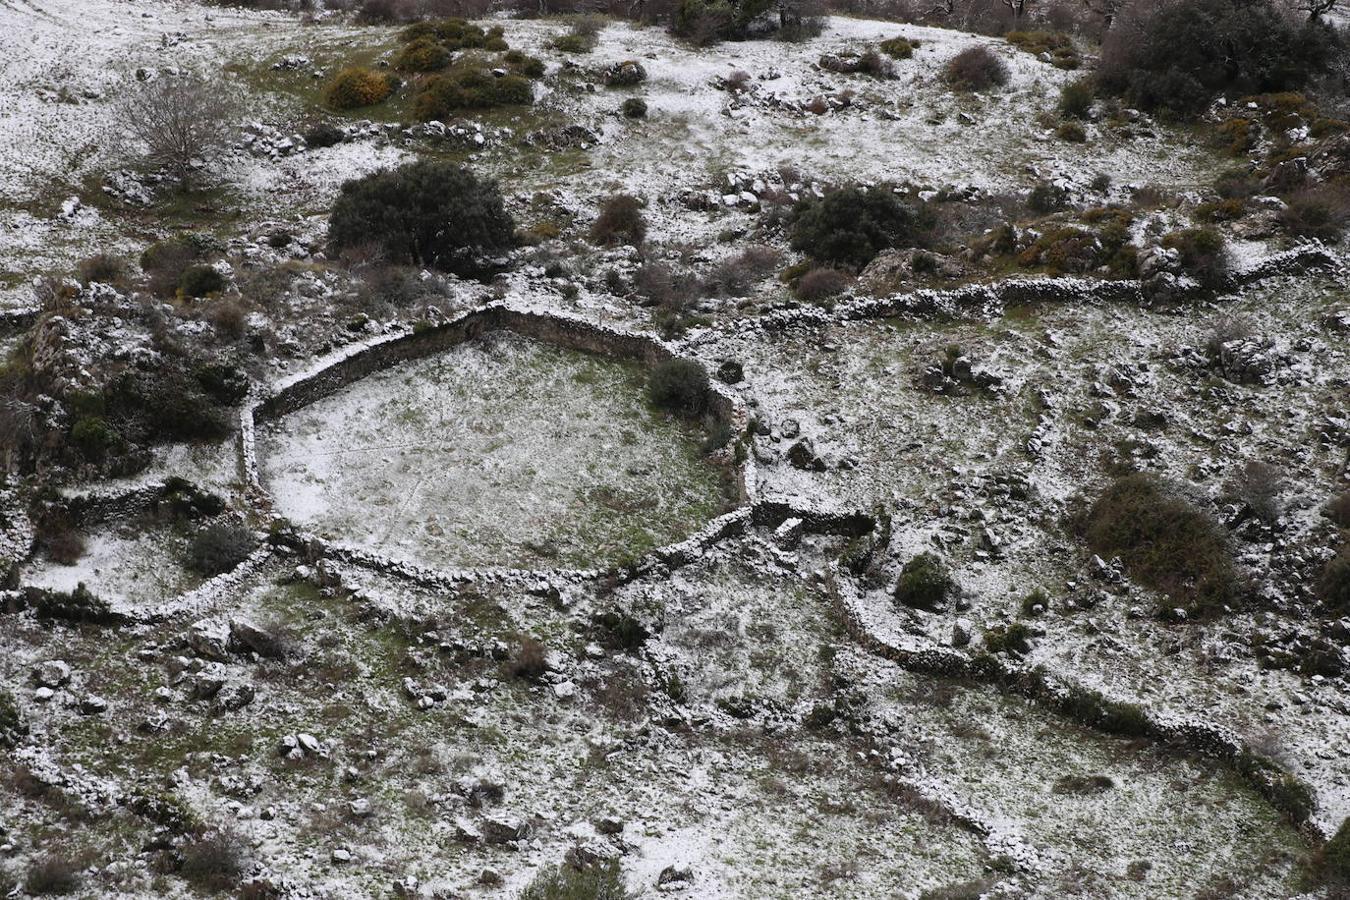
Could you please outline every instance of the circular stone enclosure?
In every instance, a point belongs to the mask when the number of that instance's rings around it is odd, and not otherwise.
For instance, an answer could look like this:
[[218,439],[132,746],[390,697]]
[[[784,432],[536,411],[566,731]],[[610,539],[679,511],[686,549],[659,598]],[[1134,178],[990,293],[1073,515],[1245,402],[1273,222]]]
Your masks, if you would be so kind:
[[[508,568],[604,568],[630,562],[651,550],[683,540],[743,498],[738,474],[707,459],[708,432],[702,425],[669,416],[650,407],[645,391],[648,364],[667,351],[655,341],[555,317],[493,311],[369,347],[283,391],[257,408],[256,450],[259,480],[279,514],[327,543],[433,569]],[[717,419],[737,419],[739,405],[710,389],[709,406]]]

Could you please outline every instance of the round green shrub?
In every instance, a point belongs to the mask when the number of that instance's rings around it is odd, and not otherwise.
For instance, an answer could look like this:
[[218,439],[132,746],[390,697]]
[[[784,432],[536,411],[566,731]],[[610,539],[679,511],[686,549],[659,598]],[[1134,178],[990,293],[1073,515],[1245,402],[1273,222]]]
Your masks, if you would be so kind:
[[621,106],[622,115],[627,118],[634,119],[641,119],[646,117],[649,108],[643,99],[635,97],[631,97],[624,100]]
[[955,597],[959,589],[943,561],[935,553],[923,552],[909,560],[903,567],[894,592],[895,600],[906,606],[931,611],[937,611],[944,607],[948,600]]
[[983,46],[973,46],[960,52],[950,59],[944,69],[944,78],[954,89],[966,91],[980,91],[1007,84],[1009,77],[1009,71],[1006,65],[994,52]]
[[608,197],[602,204],[601,209],[590,230],[590,237],[593,242],[607,246],[627,245],[640,246],[646,234],[646,223],[642,213],[642,204],[637,198],[627,194],[616,194]]
[[868,263],[882,250],[911,243],[917,240],[925,229],[921,215],[884,186],[866,190],[852,185],[827,194],[824,198],[803,201],[794,209],[791,228],[791,248],[807,254],[818,262],[860,268]]
[[709,383],[708,375],[702,366],[693,360],[673,359],[658,364],[650,374],[648,382],[648,396],[652,403],[661,409],[687,415],[696,415],[704,409]]
[[419,37],[403,46],[395,56],[393,62],[394,67],[401,71],[421,73],[435,71],[445,68],[451,62],[452,54],[446,47],[433,37]]
[[1346,818],[1322,850],[1321,857],[1323,871],[1331,881],[1341,883],[1350,883],[1350,818]]
[[246,559],[258,545],[255,537],[248,529],[238,525],[218,523],[203,528],[194,534],[187,548],[187,564],[194,572],[210,577],[232,570]]
[[181,297],[188,298],[200,298],[223,290],[226,286],[226,281],[223,275],[213,267],[208,265],[192,265],[185,269],[180,276],[178,284],[178,292]]
[[496,183],[449,162],[425,160],[346,182],[333,208],[329,224],[329,240],[337,250],[374,243],[382,247],[391,262],[435,267],[469,276],[483,271],[482,257],[507,250],[513,246],[515,225],[504,204]]

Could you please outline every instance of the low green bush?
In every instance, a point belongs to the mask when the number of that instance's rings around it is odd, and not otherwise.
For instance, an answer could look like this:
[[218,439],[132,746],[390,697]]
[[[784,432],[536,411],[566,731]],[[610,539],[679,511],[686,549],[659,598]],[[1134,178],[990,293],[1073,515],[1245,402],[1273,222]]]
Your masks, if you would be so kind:
[[517,105],[529,105],[533,103],[533,90],[528,78],[514,73],[498,77],[485,68],[471,64],[454,66],[443,74],[429,78],[414,99],[414,113],[420,121],[445,120],[460,110],[489,108]]
[[1226,534],[1214,518],[1184,497],[1175,487],[1150,474],[1134,473],[1118,479],[1107,487],[1087,512],[1082,532],[1089,547],[1104,558],[1119,556],[1133,578],[1167,595],[1172,601],[1196,615],[1212,615],[1240,601],[1242,589]]
[[242,526],[224,523],[217,523],[198,530],[192,537],[187,548],[186,566],[198,573],[210,577],[230,571],[244,561],[257,548],[257,540],[250,530]]
[[177,293],[180,298],[189,299],[197,299],[222,291],[226,286],[226,281],[223,275],[214,267],[207,265],[192,265],[184,270],[179,279]]
[[1061,89],[1058,107],[1059,114],[1067,118],[1078,119],[1086,119],[1090,113],[1095,94],[1095,87],[1090,78],[1080,78],[1065,84]]
[[621,112],[624,117],[632,119],[641,119],[646,117],[648,111],[648,107],[645,101],[640,98],[635,97],[631,97],[624,100],[621,106]]
[[1006,85],[1009,79],[1009,71],[1007,65],[994,53],[985,46],[973,46],[960,52],[950,59],[944,69],[944,77],[947,83],[955,89],[965,91],[983,91],[993,87]]
[[567,864],[543,868],[519,896],[519,900],[628,900],[628,893],[618,860],[610,860],[580,869]]
[[1346,818],[1320,852],[1319,859],[1323,873],[1329,881],[1339,884],[1350,884],[1350,818]]
[[945,563],[935,553],[923,552],[908,560],[903,567],[894,591],[894,599],[903,605],[929,611],[937,611],[943,608],[949,600],[954,599],[960,590]]
[[884,41],[878,45],[881,51],[894,59],[902,60],[911,58],[914,50],[921,44],[918,40],[898,36]]
[[674,359],[660,363],[652,369],[648,382],[648,397],[657,408],[690,416],[698,415],[706,406],[709,378],[704,368],[694,360]]
[[852,268],[862,268],[881,251],[889,248],[912,245],[922,239],[930,225],[923,209],[904,202],[885,184],[866,190],[856,186],[847,186],[826,194],[823,198],[802,200],[793,208],[789,239],[792,249],[809,255],[817,262]]
[[444,44],[430,36],[422,36],[403,45],[393,59],[393,67],[401,71],[419,73],[438,71],[449,65],[453,54]]
[[1181,269],[1206,287],[1219,287],[1224,281],[1228,272],[1228,263],[1224,238],[1216,229],[1208,226],[1175,230],[1163,236],[1161,243],[1162,247],[1177,250]]

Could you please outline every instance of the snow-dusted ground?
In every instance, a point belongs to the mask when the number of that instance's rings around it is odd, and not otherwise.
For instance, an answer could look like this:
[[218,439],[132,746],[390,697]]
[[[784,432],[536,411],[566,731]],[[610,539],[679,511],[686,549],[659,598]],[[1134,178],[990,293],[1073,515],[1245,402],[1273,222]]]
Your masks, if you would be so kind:
[[263,428],[259,453],[263,478],[282,514],[336,542],[439,568],[489,566],[596,567],[680,540],[725,509],[718,469],[700,459],[699,433],[648,409],[642,369],[539,345],[514,336],[495,336],[374,375]]
[[[252,875],[286,884],[293,896],[384,895],[405,876],[460,895],[510,896],[571,850],[620,855],[631,890],[649,898],[666,866],[691,868],[697,898],[908,897],[959,884],[1043,897],[1294,896],[1312,846],[1228,769],[1153,745],[1105,737],[988,687],[916,675],[870,655],[850,639],[829,593],[842,540],[812,537],[793,551],[754,527],[687,568],[548,591],[504,575],[432,590],[364,569],[288,555],[199,593],[191,616],[116,632],[0,616],[0,675],[32,727],[0,789],[0,887],[53,847],[95,851],[85,885],[91,895],[189,895],[181,878],[151,876],[150,825],[113,798],[138,792],[175,796],[207,824],[241,833]],[[1281,278],[1218,306],[1163,312],[1092,303],[1013,310],[992,321],[872,321],[780,332],[759,329],[737,298],[700,301],[711,320],[684,348],[710,364],[743,362],[745,398],[770,433],[756,440],[760,495],[895,514],[895,536],[882,553],[883,584],[858,587],[864,625],[896,643],[949,647],[957,617],[898,608],[886,591],[904,559],[939,548],[965,587],[974,652],[986,627],[1010,621],[1033,586],[1052,597],[1028,661],[1156,712],[1202,716],[1284,763],[1318,792],[1317,826],[1330,831],[1350,812],[1346,681],[1259,668],[1250,647],[1256,634],[1304,623],[1313,550],[1332,540],[1316,509],[1346,482],[1344,448],[1322,435],[1327,417],[1345,415],[1347,348],[1320,316],[1349,304],[1341,278]],[[691,51],[659,31],[612,24],[573,71],[545,44],[566,25],[552,20],[505,22],[507,40],[550,63],[535,107],[483,116],[495,136],[477,151],[389,132],[276,159],[235,152],[225,163],[221,201],[197,222],[98,200],[97,180],[135,155],[113,136],[115,95],[137,66],[202,66],[239,94],[249,117],[289,135],[316,118],[313,69],[273,70],[281,56],[306,55],[324,73],[347,58],[376,59],[394,46],[394,31],[165,2],[0,0],[0,157],[16,163],[0,180],[4,303],[26,302],[25,282],[102,248],[130,254],[170,229],[198,226],[245,250],[231,258],[241,276],[298,253],[282,287],[258,304],[266,329],[260,378],[309,368],[303,349],[327,343],[346,318],[347,273],[299,250],[259,247],[268,222],[285,222],[318,248],[328,207],[343,180],[431,152],[499,176],[523,225],[557,212],[572,229],[496,286],[515,306],[579,311],[644,328],[651,311],[603,288],[605,269],[631,279],[638,253],[573,245],[603,195],[626,189],[648,200],[649,254],[704,265],[734,251],[760,220],[745,208],[687,209],[682,192],[725,189],[727,173],[904,182],[1017,193],[1046,178],[1080,187],[1107,171],[1119,199],[1132,182],[1190,191],[1227,166],[1182,131],[1092,124],[1087,145],[1059,142],[1036,119],[1073,75],[987,37],[840,17],[803,46],[754,41]],[[698,436],[650,414],[638,370],[502,336],[370,376],[263,429],[258,457],[278,511],[340,543],[434,566],[604,564],[686,535],[724,508],[717,471],[698,458]],[[1258,458],[1286,472],[1284,531],[1238,538],[1267,608],[1207,623],[1165,624],[1145,614],[1159,598],[1134,584],[1099,585],[1064,520],[1077,494],[1097,491],[1123,457],[1214,494],[1241,462]],[[21,574],[26,585],[89,586],[140,606],[191,586],[164,535],[125,528],[98,530],[78,567],[31,562]],[[1279,356],[1270,385],[1233,383],[1182,350],[1203,345],[1219,314],[1243,315]],[[233,445],[160,449],[153,467],[120,486],[177,474],[219,491],[247,511]],[[889,82],[820,71],[815,60],[901,34],[922,44]],[[954,95],[938,78],[947,57],[985,43],[1010,64],[1011,85],[986,95]],[[922,391],[920,374],[954,344],[1003,382],[999,393],[957,397]],[[277,661],[210,649],[237,619],[281,635],[290,655]],[[575,122],[600,135],[596,145],[555,151],[525,144],[527,131]],[[632,90],[587,89],[600,65],[637,57],[650,79]],[[122,322],[81,346],[86,369],[138,340]],[[73,679],[42,703],[30,672],[54,656],[71,664]],[[533,831],[507,846],[472,837],[492,821],[515,815]],[[512,674],[526,637],[547,648],[547,671],[532,681]],[[827,468],[804,473],[785,459],[799,427]],[[650,635],[640,653],[604,613],[632,615]],[[288,760],[277,747],[292,734],[314,734],[322,750]],[[35,791],[29,774],[51,765],[68,781],[56,795]],[[817,117],[800,104],[846,90],[853,103]],[[448,310],[481,302],[481,285],[448,285]],[[715,84],[736,69],[751,73],[753,90],[737,98]],[[647,100],[646,121],[616,115],[626,96]],[[502,786],[502,798],[476,803],[471,786],[484,779]],[[753,289],[762,302],[788,298],[770,274]],[[102,716],[77,712],[91,693],[109,703]],[[1272,249],[1251,240],[1234,246],[1245,261]],[[623,821],[617,836],[596,833],[605,816]]]

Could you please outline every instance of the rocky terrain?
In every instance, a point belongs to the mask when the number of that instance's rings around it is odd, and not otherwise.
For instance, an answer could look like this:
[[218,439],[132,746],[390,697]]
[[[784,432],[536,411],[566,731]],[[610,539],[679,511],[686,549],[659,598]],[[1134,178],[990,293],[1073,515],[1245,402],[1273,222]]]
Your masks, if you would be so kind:
[[[900,14],[825,15],[800,27],[764,8],[730,36],[692,14],[483,9],[382,15],[385,4],[269,9],[158,0],[0,0],[0,346],[0,451],[0,892],[7,896],[701,898],[1346,897],[1350,882],[1350,154],[1348,42],[1327,10],[1328,60],[1296,90],[1217,90],[1189,113],[1110,86],[1111,36],[1042,8],[1019,30]],[[169,102],[214,129],[177,156],[143,125]],[[448,218],[396,245],[394,223],[443,201]]]

